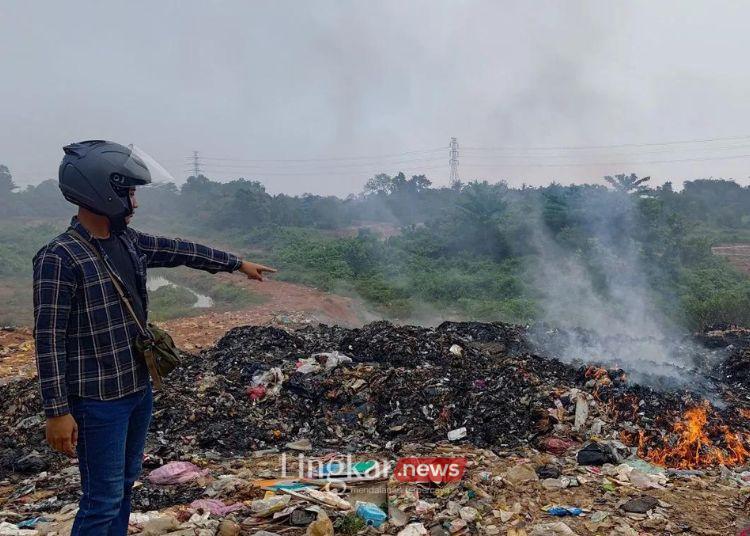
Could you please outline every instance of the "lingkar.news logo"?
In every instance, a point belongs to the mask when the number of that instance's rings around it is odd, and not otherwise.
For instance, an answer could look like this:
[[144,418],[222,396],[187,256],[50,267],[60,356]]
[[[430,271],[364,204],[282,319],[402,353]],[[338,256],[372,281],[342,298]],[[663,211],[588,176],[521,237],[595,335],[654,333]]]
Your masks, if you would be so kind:
[[[388,478],[392,474],[396,481],[407,483],[433,483],[440,484],[460,481],[464,477],[467,461],[464,457],[407,457],[398,459],[395,463],[391,460],[373,460],[354,462],[350,454],[344,459],[323,461],[315,459],[305,459],[304,455],[300,454],[297,459],[297,471],[300,478],[307,476],[314,476],[332,479],[339,477],[359,477],[366,478],[383,477]],[[281,460],[282,464],[282,477],[287,477],[287,459],[284,453]]]

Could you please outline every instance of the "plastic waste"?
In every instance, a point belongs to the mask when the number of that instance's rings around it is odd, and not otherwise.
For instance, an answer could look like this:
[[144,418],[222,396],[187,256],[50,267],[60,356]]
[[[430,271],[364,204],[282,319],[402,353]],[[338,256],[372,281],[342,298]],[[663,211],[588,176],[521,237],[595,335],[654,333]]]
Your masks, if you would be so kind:
[[373,503],[369,502],[363,502],[357,501],[355,504],[355,511],[358,517],[364,520],[368,526],[379,527],[387,518],[387,514],[379,507]]
[[425,527],[422,523],[409,523],[405,528],[398,532],[398,536],[420,536],[428,534],[428,533]]
[[19,528],[34,528],[38,523],[42,521],[46,521],[46,518],[42,517],[36,517],[31,519],[30,519],[20,522],[16,525]]
[[557,522],[541,524],[534,526],[528,536],[578,536],[575,532],[562,521]]
[[585,394],[579,392],[576,397],[576,403],[573,430],[577,431],[584,427],[589,414],[589,406]]
[[579,516],[583,513],[582,509],[577,507],[561,506],[552,506],[545,511],[550,515],[558,517],[573,516]]
[[192,463],[183,461],[170,462],[163,466],[152,471],[147,478],[152,484],[167,485],[179,484],[191,481],[209,474],[209,470],[202,470]]
[[588,432],[592,435],[598,436],[602,434],[604,430],[605,422],[599,418],[595,418],[592,422]]
[[572,479],[567,477],[560,477],[558,478],[549,478],[542,480],[541,484],[544,489],[551,490],[558,490],[567,488],[571,486]]
[[320,510],[317,515],[317,519],[308,525],[306,532],[306,536],[334,536],[334,531],[333,524],[324,511]]
[[354,362],[351,358],[335,350],[334,351],[315,354],[313,358],[323,357],[326,358],[325,365],[324,365],[326,370],[331,370],[342,364],[348,364]]
[[306,438],[291,442],[285,444],[286,447],[293,450],[304,451],[308,451],[312,449],[312,445],[310,440]]
[[504,478],[513,484],[517,484],[532,481],[537,481],[539,478],[530,464],[525,463],[523,464],[515,465],[508,470]]
[[247,389],[247,394],[252,400],[256,400],[267,397],[273,397],[278,395],[281,390],[284,378],[281,368],[274,367],[266,371],[257,374],[253,376],[251,384]]
[[159,515],[149,519],[142,524],[142,534],[149,536],[159,535],[174,531],[179,527],[179,522],[175,517],[167,515]]
[[566,439],[554,437],[546,437],[542,442],[541,446],[544,450],[553,454],[559,456],[563,454],[570,448],[576,444],[574,441]]
[[536,470],[538,477],[544,479],[555,479],[559,477],[561,473],[560,469],[555,465],[551,464],[547,464],[540,467]]
[[297,509],[293,510],[290,516],[290,521],[292,525],[299,526],[307,526],[311,523],[316,520],[317,516],[316,512],[310,510],[297,508]]
[[448,439],[452,441],[458,440],[467,437],[467,427],[460,427],[462,428],[455,429],[448,432]]
[[321,366],[314,357],[304,359],[299,359],[296,364],[296,372],[303,374],[308,374],[318,372],[321,370]]
[[606,511],[597,511],[592,514],[590,519],[594,523],[599,523],[603,521],[608,517],[609,517],[610,513]]
[[5,522],[0,522],[0,536],[34,536],[38,534],[38,531],[34,529],[25,529],[19,528],[15,525],[11,523]]
[[254,402],[261,399],[265,397],[266,393],[266,389],[264,386],[260,385],[261,386],[249,387],[246,389],[246,393],[250,400]]
[[221,501],[216,499],[200,499],[193,501],[189,506],[194,509],[200,509],[211,512],[213,514],[219,516],[225,516],[229,513],[239,510],[243,508],[243,504],[239,503],[228,505]]
[[219,524],[217,536],[239,536],[241,533],[241,527],[235,522],[229,519],[224,519]]
[[468,506],[460,507],[459,513],[460,517],[465,521],[470,522],[475,521],[479,517],[479,513],[477,509],[473,507]]
[[667,482],[667,478],[665,475],[656,473],[650,474],[645,473],[637,469],[633,469],[628,476],[631,484],[638,489],[642,490],[653,489],[664,489],[664,486]]
[[251,503],[250,507],[256,516],[264,517],[283,509],[288,505],[291,499],[291,495],[276,495],[268,498],[255,500]]
[[619,462],[617,453],[608,445],[592,441],[579,450],[577,454],[577,462],[581,465],[589,465],[600,466],[606,463],[615,463]]

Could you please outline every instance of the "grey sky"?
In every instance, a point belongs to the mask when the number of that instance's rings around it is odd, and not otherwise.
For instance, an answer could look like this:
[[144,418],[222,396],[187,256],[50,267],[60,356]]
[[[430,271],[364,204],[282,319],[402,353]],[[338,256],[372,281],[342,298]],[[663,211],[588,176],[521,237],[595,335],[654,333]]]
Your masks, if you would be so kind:
[[745,64],[750,45],[750,4],[742,2],[668,2],[330,1],[184,1],[136,2],[22,1],[0,2],[0,162],[8,165],[20,185],[56,176],[62,144],[93,137],[138,144],[163,163],[181,183],[187,175],[185,157],[197,148],[205,158],[260,159],[324,159],[436,150],[397,157],[307,162],[260,162],[205,160],[207,175],[216,178],[259,178],[271,192],[344,194],[359,191],[367,178],[377,171],[415,173],[422,170],[437,184],[448,183],[448,140],[455,135],[462,147],[460,172],[463,179],[507,179],[511,185],[593,181],[605,174],[628,171],[652,175],[657,182],[714,176],[732,177],[747,185],[750,158],[643,164],[631,162],[750,155],[750,139],[695,144],[615,148],[484,151],[468,147],[588,146],[750,136],[750,73]]

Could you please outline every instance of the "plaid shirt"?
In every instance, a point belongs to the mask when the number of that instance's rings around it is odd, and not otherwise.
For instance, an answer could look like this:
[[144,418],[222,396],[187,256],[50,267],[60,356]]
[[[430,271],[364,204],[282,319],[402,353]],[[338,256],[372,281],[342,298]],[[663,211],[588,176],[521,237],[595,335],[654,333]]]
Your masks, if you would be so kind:
[[[117,399],[145,388],[150,378],[145,363],[135,357],[132,343],[140,330],[123,304],[106,269],[92,251],[66,231],[44,246],[34,257],[34,302],[36,357],[43,407],[48,418],[69,413],[68,395],[105,400]],[[243,261],[231,254],[188,241],[154,236],[128,228],[122,235],[134,264],[144,306],[147,310],[146,269],[153,267],[172,267],[183,265],[213,273],[237,270]],[[116,271],[100,245],[74,217],[70,225],[99,250],[106,263]]]

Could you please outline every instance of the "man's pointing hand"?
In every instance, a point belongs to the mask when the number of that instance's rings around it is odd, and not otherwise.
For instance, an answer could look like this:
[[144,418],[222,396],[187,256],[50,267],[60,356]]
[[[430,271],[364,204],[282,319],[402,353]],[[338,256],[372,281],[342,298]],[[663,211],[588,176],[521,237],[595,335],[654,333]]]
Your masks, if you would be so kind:
[[263,281],[263,272],[274,273],[278,271],[276,269],[259,264],[254,263],[247,261],[243,261],[239,271],[247,275],[248,279]]

